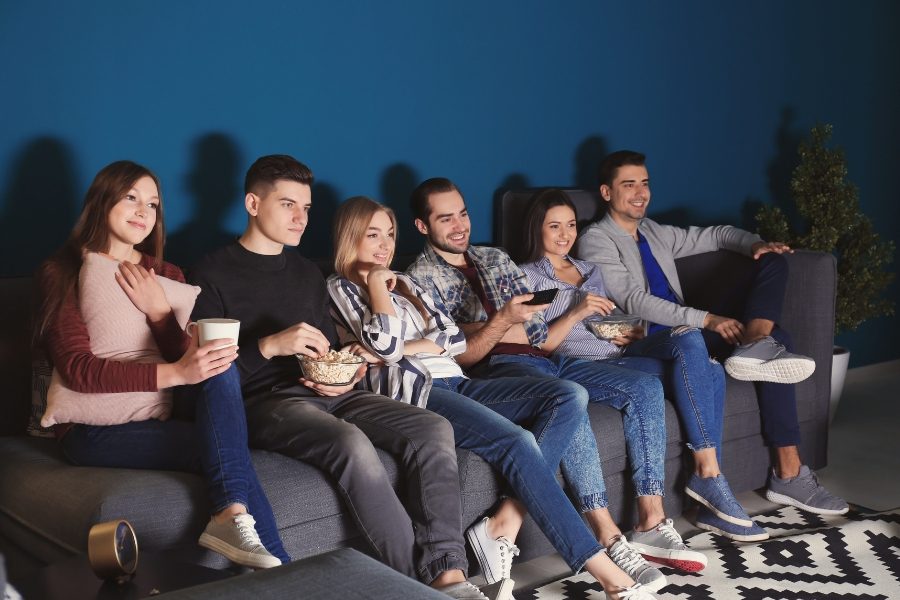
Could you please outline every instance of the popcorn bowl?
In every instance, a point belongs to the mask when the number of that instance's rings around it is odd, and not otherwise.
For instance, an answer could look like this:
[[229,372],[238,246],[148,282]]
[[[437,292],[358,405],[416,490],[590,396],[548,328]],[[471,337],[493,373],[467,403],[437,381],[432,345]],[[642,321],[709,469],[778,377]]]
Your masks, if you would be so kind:
[[611,314],[606,316],[600,315],[593,315],[583,320],[585,327],[599,339],[605,341],[609,341],[617,337],[630,334],[639,324],[641,320],[639,316],[624,314]]
[[359,366],[365,362],[363,357],[348,352],[331,350],[325,356],[314,358],[299,354],[295,355],[299,362],[304,378],[317,383],[328,385],[346,385],[352,382]]

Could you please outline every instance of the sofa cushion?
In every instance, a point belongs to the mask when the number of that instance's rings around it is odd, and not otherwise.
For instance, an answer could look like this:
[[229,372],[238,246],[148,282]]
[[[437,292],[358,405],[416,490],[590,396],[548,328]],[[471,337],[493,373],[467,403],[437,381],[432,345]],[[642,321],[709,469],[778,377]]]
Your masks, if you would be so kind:
[[[117,261],[96,253],[90,253],[85,256],[79,276],[79,305],[91,342],[91,351],[99,358],[147,363],[158,363],[163,361],[145,316],[131,301],[114,278],[120,265]],[[164,420],[171,415],[171,395],[168,391],[112,393],[80,393],[68,388],[58,372],[54,368],[47,397],[47,408],[41,421],[41,426],[48,427],[57,423],[82,423],[96,425],[109,425],[154,418]],[[181,328],[185,327],[200,288],[157,276]]]

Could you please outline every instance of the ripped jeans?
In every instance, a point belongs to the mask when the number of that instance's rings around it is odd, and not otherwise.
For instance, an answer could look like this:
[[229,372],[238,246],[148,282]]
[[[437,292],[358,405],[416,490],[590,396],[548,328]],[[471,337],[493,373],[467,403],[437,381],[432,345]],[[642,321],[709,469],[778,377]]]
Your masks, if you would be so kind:
[[623,356],[601,360],[601,362],[638,370],[658,376],[664,386],[666,397],[672,401],[686,434],[688,448],[694,451],[710,448],[716,448],[717,458],[721,465],[721,442],[723,423],[723,407],[725,395],[725,378],[722,366],[710,358],[703,336],[698,328],[682,327],[666,328],[627,346]]

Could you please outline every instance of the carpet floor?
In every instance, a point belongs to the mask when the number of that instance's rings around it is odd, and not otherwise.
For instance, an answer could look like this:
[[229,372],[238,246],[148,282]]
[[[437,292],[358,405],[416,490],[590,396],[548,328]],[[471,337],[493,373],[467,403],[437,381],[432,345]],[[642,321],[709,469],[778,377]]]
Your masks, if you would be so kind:
[[[707,532],[697,534],[685,541],[691,548],[705,553],[710,562],[701,573],[687,574],[663,567],[669,584],[656,594],[661,599],[700,600],[900,600],[900,510],[878,513],[851,512],[843,516],[824,516],[808,514],[791,507],[783,507],[754,517],[757,523],[769,531],[771,539],[755,543],[737,543]],[[516,600],[601,600],[605,598],[602,587],[584,572],[526,591],[515,592]]]

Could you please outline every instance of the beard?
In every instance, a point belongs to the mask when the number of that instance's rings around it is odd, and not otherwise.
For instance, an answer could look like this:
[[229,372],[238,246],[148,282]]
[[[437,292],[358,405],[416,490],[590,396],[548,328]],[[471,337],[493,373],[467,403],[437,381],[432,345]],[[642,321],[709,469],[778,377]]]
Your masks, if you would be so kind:
[[454,246],[443,240],[439,240],[429,237],[430,244],[439,250],[452,254],[464,254],[468,250],[470,243],[468,239],[465,242],[465,246],[461,250],[458,246]]

